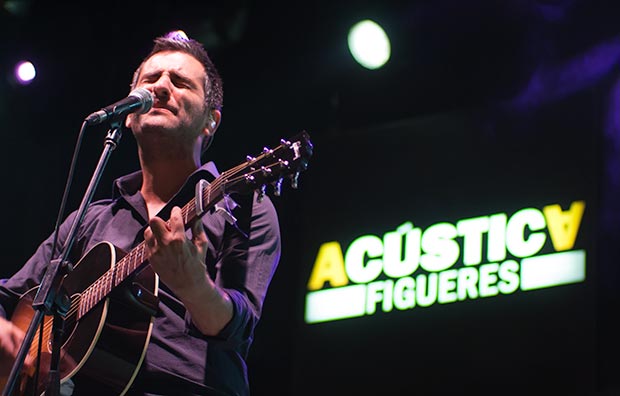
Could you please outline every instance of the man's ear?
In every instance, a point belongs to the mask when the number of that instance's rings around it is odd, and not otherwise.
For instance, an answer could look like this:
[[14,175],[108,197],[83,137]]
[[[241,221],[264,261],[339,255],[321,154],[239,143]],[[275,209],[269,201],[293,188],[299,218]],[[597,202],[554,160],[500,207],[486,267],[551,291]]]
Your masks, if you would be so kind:
[[213,136],[215,132],[219,126],[221,121],[221,111],[215,109],[211,111],[207,121],[207,125],[205,127],[205,132],[207,136]]

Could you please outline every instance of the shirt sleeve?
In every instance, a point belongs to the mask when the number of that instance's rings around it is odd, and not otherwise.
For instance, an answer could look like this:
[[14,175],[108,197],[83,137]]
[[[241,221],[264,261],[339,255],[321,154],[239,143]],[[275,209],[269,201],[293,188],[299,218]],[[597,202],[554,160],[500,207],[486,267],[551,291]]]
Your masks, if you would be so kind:
[[32,288],[37,287],[41,282],[52,256],[53,238],[53,234],[41,244],[27,262],[14,274],[10,278],[3,280],[0,284],[0,314],[6,318],[10,318],[21,296]]
[[[39,286],[52,259],[59,257],[75,215],[73,211],[68,217],[60,226],[58,240],[56,246],[54,243],[55,235],[52,234],[38,246],[35,252],[19,270],[9,278],[3,279],[0,283],[0,314],[6,318],[10,318],[22,295],[32,289]],[[80,257],[75,256],[66,258],[70,261]]]
[[234,214],[237,218],[236,226],[227,226],[223,252],[215,279],[216,284],[227,292],[233,304],[233,316],[231,320],[217,336],[209,337],[202,335],[192,322],[188,312],[186,319],[190,334],[206,338],[212,343],[225,343],[234,348],[251,343],[255,327],[259,321],[268,288],[279,262],[281,251],[281,240],[278,216],[272,201],[266,195],[260,203],[250,194],[248,199],[243,200]]

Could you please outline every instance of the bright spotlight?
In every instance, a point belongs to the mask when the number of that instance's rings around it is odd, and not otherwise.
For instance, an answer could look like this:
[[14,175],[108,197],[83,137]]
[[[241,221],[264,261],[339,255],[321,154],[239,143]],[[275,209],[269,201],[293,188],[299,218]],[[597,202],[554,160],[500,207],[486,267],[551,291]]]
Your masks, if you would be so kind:
[[354,25],[350,30],[348,36],[348,44],[350,52],[356,61],[364,67],[371,69],[377,69],[384,65],[390,58],[391,50],[389,39],[384,30],[376,23],[370,20],[364,20]]
[[31,83],[34,79],[36,75],[36,70],[34,66],[31,62],[27,61],[19,62],[15,68],[15,77],[18,83],[25,85]]

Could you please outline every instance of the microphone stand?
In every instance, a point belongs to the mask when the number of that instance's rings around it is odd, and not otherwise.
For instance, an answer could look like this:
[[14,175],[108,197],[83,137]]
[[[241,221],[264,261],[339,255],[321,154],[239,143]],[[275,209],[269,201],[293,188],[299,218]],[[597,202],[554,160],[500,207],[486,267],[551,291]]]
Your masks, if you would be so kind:
[[[64,321],[63,317],[67,312],[71,302],[69,297],[61,290],[63,277],[73,270],[73,266],[67,259],[75,241],[79,227],[82,222],[88,206],[91,202],[98,184],[112,152],[117,146],[122,136],[121,122],[114,122],[111,126],[105,140],[104,148],[71,227],[67,240],[59,259],[51,260],[33,301],[34,315],[26,332],[2,395],[7,396],[11,395],[33,339],[45,315],[53,315],[52,350],[47,387],[45,396],[60,396],[60,349],[64,332]],[[33,387],[39,387],[36,382]]]

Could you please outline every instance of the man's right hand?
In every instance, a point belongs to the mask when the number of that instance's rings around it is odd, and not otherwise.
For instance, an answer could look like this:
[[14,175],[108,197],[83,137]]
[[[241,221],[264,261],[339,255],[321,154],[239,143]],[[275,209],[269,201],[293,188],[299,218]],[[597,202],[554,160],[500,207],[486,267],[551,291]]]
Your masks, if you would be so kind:
[[[0,318],[0,377],[8,377],[10,373],[16,357],[23,341],[25,333],[11,322],[1,317]],[[27,359],[26,365],[31,364],[31,359]]]

